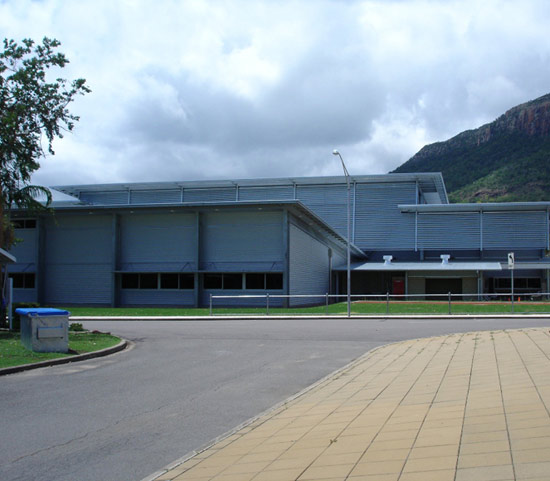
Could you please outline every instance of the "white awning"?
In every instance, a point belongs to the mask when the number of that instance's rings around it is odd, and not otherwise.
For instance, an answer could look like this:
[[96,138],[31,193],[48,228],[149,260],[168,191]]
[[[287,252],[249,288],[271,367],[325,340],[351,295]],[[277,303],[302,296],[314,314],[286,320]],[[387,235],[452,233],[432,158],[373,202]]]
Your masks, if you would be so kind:
[[[450,262],[446,263],[438,262],[393,262],[389,263],[381,262],[376,262],[358,263],[352,264],[351,269],[354,271],[501,271],[502,267],[500,262]],[[333,270],[345,271],[347,266],[341,265]]]

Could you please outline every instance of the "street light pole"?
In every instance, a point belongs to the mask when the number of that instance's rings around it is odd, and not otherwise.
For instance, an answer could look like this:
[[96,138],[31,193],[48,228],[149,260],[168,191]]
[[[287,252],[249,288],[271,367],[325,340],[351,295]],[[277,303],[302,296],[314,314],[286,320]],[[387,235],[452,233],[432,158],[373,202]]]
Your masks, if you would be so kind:
[[346,180],[347,188],[347,318],[351,317],[351,263],[350,240],[350,176],[343,159],[341,155],[338,150],[334,150],[332,155],[336,155],[340,158]]

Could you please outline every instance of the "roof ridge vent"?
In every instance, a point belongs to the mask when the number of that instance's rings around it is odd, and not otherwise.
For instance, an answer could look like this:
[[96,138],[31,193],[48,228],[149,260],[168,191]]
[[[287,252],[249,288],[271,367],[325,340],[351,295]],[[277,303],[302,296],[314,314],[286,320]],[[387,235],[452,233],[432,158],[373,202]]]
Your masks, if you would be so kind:
[[449,264],[449,260],[451,256],[446,254],[442,255],[440,255],[441,260],[443,265],[447,265]]
[[383,257],[384,261],[384,265],[391,265],[391,260],[392,262],[393,256],[391,255],[386,255],[384,256]]

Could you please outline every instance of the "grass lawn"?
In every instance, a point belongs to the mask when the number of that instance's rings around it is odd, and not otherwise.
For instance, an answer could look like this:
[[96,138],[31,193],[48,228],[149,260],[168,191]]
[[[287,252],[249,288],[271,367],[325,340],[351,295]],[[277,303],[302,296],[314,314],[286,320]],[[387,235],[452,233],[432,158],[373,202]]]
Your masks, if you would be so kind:
[[[358,301],[352,303],[352,315],[376,315],[389,313],[390,315],[409,314],[440,314],[447,315],[449,311],[448,301],[393,301],[387,306],[385,301]],[[209,308],[106,308],[84,307],[63,307],[74,316],[97,316],[108,317],[131,316],[209,316]],[[451,307],[451,314],[508,314],[513,312],[511,302],[463,302],[453,301]],[[310,307],[296,308],[278,308],[270,307],[269,313],[273,315],[334,315],[346,315],[348,306],[344,302],[334,304]],[[514,313],[550,313],[550,302],[524,302],[514,302]],[[224,308],[214,307],[213,315],[265,315],[266,307],[236,308]]]
[[37,353],[27,350],[20,342],[20,332],[0,331],[0,368],[8,367],[32,363],[64,357],[68,357],[78,354],[82,354],[99,350],[116,345],[120,342],[120,339],[109,334],[101,333],[92,333],[86,332],[77,334],[69,332],[69,348],[72,352],[67,354],[61,353]]

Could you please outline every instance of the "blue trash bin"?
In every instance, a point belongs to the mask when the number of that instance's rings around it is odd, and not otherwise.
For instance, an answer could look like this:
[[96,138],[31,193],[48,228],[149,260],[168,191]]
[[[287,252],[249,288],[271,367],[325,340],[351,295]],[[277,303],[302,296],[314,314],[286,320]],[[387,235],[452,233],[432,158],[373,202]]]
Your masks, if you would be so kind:
[[21,322],[21,342],[24,347],[35,352],[57,352],[68,353],[68,318],[70,313],[68,311],[51,308],[17,308],[16,313],[20,316]]

